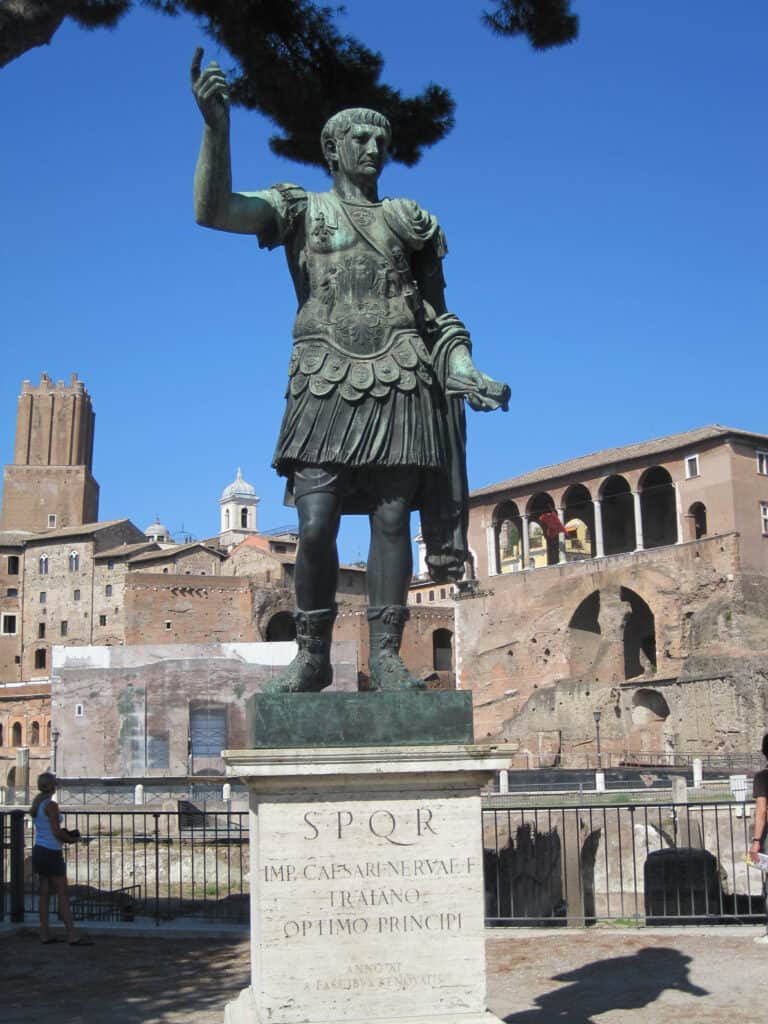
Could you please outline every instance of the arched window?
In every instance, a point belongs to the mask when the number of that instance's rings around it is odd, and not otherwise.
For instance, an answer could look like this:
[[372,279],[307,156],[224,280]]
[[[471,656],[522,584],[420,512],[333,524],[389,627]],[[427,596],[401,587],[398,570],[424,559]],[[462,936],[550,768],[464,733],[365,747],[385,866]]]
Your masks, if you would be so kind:
[[296,640],[296,627],[293,617],[289,612],[283,611],[275,614],[269,621],[266,628],[266,640],[269,642],[281,642]]
[[0,723],[0,746],[1,748],[4,744],[4,732],[2,723]]
[[33,721],[30,726],[29,744],[32,746],[39,746],[40,742],[40,727],[38,721]]
[[675,491],[670,474],[664,467],[656,466],[646,471],[639,481],[643,534],[643,546],[647,548],[674,544],[678,541],[676,501]]
[[441,628],[433,631],[433,666],[435,671],[452,671],[453,667],[452,644],[452,633],[450,630]]
[[224,529],[229,531],[230,527],[230,511],[228,508],[224,510]]
[[550,527],[539,521],[541,514],[555,512],[554,500],[547,492],[540,492],[531,499],[528,508],[530,518],[529,527],[529,567],[534,568],[557,564],[559,560],[559,531]]
[[570,562],[597,556],[594,546],[594,508],[590,493],[586,487],[580,484],[569,487],[563,498],[563,522],[566,528],[565,541],[566,560]]
[[39,574],[44,575],[48,574],[49,564],[49,559],[47,554],[41,554],[39,558],[38,565]]
[[697,540],[707,535],[707,516],[705,504],[697,502],[690,506],[688,514],[691,524],[691,531],[693,535],[691,538]]
[[494,550],[493,554],[494,564],[490,568],[492,574],[508,573],[519,570],[522,566],[522,553],[521,522],[520,514],[516,504],[510,501],[500,504],[494,512],[493,521],[493,528]]
[[632,720],[634,724],[643,725],[658,721],[664,721],[669,717],[670,711],[667,701],[661,693],[656,690],[645,688],[641,688],[634,693],[632,699]]
[[47,662],[47,652],[45,648],[38,648],[34,654],[34,669],[45,669]]
[[246,529],[248,528],[248,507],[242,507],[240,511],[240,522],[241,528]]
[[620,476],[611,476],[603,484],[601,488],[603,532],[605,554],[609,555],[634,551],[636,547],[636,537],[634,521],[634,502],[629,484],[626,479]]
[[18,722],[14,722],[12,728],[12,746],[17,747],[22,746],[22,725]]
[[80,560],[79,552],[72,550],[69,555],[69,571],[74,572],[79,570]]

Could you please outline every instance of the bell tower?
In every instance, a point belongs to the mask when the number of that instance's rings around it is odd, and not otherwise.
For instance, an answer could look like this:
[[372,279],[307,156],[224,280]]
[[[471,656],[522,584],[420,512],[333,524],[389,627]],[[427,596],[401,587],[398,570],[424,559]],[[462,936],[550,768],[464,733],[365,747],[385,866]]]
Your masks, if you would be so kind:
[[230,550],[247,536],[257,533],[256,517],[259,499],[253,486],[243,479],[240,467],[238,467],[235,480],[224,489],[219,500],[220,512],[220,526],[219,543],[223,548]]
[[3,469],[2,529],[39,532],[98,521],[99,488],[91,473],[95,418],[90,397],[83,384],[73,372],[68,386],[62,380],[55,383],[43,372],[38,387],[24,380],[18,402],[14,462]]

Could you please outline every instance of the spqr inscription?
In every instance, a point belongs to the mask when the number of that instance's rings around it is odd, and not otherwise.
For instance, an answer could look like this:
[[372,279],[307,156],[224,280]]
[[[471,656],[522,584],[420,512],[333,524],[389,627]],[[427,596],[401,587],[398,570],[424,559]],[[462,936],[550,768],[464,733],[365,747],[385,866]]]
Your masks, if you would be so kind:
[[330,835],[342,842],[350,830],[361,827],[375,837],[397,846],[411,846],[428,833],[436,836],[438,834],[432,823],[433,811],[428,806],[396,814],[387,808],[380,808],[369,814],[357,815],[347,808],[332,812],[306,811],[303,820],[308,827],[303,837],[307,841],[316,841],[320,836],[322,831],[326,837]]

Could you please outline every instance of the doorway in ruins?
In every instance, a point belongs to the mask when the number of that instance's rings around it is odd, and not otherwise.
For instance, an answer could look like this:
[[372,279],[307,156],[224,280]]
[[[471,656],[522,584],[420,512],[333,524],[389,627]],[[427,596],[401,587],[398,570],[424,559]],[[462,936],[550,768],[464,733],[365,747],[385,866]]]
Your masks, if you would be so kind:
[[573,613],[568,624],[568,652],[571,678],[580,680],[611,683],[640,676],[657,668],[655,618],[650,607],[639,594],[627,587],[619,587],[618,595],[615,590],[594,591],[582,600]]
[[296,638],[296,626],[292,614],[286,611],[282,611],[274,615],[269,621],[266,628],[265,636],[266,642],[281,642],[294,641]]
[[624,673],[626,680],[642,675],[648,670],[655,671],[657,666],[655,619],[652,611],[649,606],[639,595],[629,588],[621,587],[619,593],[621,602],[629,605],[630,610],[624,622],[623,637],[624,661]]

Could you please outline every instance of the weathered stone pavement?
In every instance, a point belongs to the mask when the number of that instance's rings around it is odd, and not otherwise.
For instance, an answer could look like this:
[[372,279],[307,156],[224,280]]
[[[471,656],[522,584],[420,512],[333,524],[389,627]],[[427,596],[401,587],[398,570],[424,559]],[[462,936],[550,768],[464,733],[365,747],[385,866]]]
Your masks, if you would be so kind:
[[[488,931],[488,1007],[510,1024],[681,1024],[762,1023],[764,1014],[756,1010],[768,960],[768,947],[755,945],[752,940],[761,930],[752,926],[679,929],[502,929]],[[248,941],[241,936],[209,937],[197,934],[91,930],[93,947],[41,946],[35,930],[0,930],[0,954],[3,958],[1,1013],[2,1024],[27,1024],[34,1020],[54,1020],[63,1024],[223,1024],[223,1005],[248,983]]]

